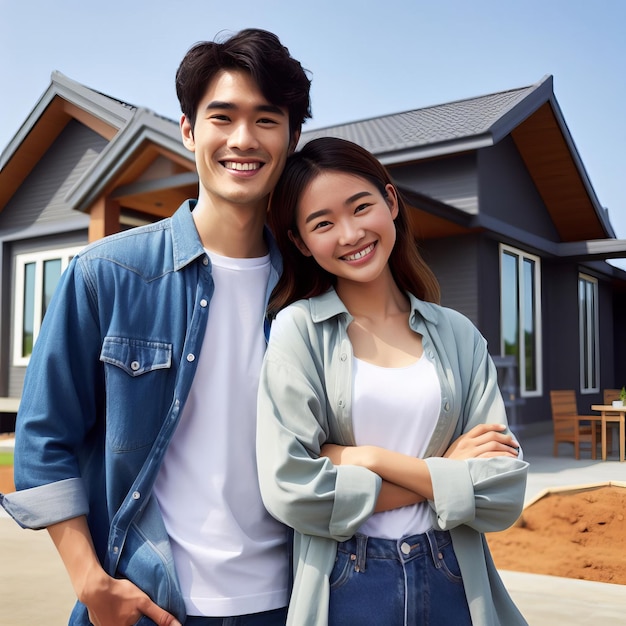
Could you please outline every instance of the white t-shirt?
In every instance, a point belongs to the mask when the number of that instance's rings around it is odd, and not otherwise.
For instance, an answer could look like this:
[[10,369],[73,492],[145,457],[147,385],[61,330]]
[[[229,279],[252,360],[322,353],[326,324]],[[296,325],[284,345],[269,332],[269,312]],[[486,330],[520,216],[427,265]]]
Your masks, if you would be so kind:
[[286,529],[267,513],[260,496],[256,463],[256,405],[259,375],[265,348],[263,329],[266,290],[270,269],[269,257],[246,259],[225,258],[207,251],[212,263],[214,290],[209,305],[207,330],[198,360],[195,378],[178,427],[171,441],[155,485],[155,490],[172,546],[176,568],[189,615],[223,617],[259,612],[282,607],[287,605],[288,566]]
[[[373,445],[421,458],[427,447],[439,417],[441,401],[441,389],[434,364],[424,355],[408,367],[394,368],[385,368],[354,358],[353,406],[352,417],[356,445]],[[359,532],[374,537],[395,539],[424,532],[432,527],[428,502],[373,514],[360,528]]]

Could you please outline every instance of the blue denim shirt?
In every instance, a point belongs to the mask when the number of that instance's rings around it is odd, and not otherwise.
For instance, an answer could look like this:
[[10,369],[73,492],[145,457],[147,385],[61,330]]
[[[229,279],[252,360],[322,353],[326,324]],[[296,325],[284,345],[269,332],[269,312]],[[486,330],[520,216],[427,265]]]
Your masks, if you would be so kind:
[[[106,571],[112,576],[129,578],[150,595],[155,602],[184,621],[185,612],[165,527],[152,491],[166,449],[176,427],[195,374],[198,354],[202,345],[213,288],[210,261],[203,248],[191,214],[195,201],[186,201],[171,218],[105,238],[87,247],[73,259],[63,276],[48,309],[28,367],[16,427],[15,464],[16,493],[0,496],[0,503],[22,527],[38,529],[79,515],[87,515],[96,551]],[[282,269],[280,257],[271,235],[266,231],[272,267],[266,295],[268,299]],[[89,624],[85,607],[78,603],[70,624]],[[265,324],[266,340],[270,324]],[[152,623],[146,618],[139,623]]]

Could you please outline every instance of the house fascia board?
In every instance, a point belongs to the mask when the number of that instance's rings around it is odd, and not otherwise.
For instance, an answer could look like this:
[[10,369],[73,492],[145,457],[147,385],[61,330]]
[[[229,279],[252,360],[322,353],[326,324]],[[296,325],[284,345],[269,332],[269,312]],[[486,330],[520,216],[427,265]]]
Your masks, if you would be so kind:
[[148,141],[160,146],[180,156],[192,164],[194,156],[183,146],[178,127],[174,123],[158,116],[146,109],[138,109],[134,118],[105,149],[91,167],[81,178],[67,194],[66,201],[71,208],[80,211],[86,211],[100,195],[102,191],[115,177],[131,155],[143,144]]
[[434,144],[430,144],[403,150],[397,150],[385,152],[378,151],[374,155],[386,166],[408,164],[412,162],[437,157],[459,154],[476,150],[494,145],[493,136],[489,133],[478,135],[467,138]]
[[590,259],[626,259],[626,239],[604,239],[600,240],[593,240],[578,242],[569,242],[559,244],[560,248],[560,252],[559,256],[571,258]]
[[167,177],[133,183],[121,186],[117,188],[111,197],[113,199],[145,193],[151,193],[178,187],[184,187],[190,185],[195,185],[199,182],[197,172],[193,171]]
[[9,162],[25,139],[45,113],[47,108],[55,98],[59,97],[80,108],[112,127],[119,129],[125,126],[132,117],[135,109],[92,90],[68,78],[58,71],[53,71],[50,84],[22,125],[18,130],[0,156],[0,171]]
[[78,214],[75,216],[65,218],[61,221],[43,223],[36,222],[25,228],[20,228],[13,230],[3,230],[0,236],[0,243],[19,241],[30,239],[36,239],[47,236],[56,235],[77,231],[87,230],[89,225],[89,217],[83,214]]

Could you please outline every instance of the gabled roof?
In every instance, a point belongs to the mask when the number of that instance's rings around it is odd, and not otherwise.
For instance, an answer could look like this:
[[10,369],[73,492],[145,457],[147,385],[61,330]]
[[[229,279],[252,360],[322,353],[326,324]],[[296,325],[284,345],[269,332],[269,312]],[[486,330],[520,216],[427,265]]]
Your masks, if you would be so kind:
[[[193,185],[197,183],[193,158],[182,145],[177,123],[160,116],[148,109],[129,104],[89,88],[55,71],[51,76],[51,83],[0,157],[0,211],[4,207],[26,177],[60,134],[70,120],[75,119],[110,141],[90,168],[69,193],[67,200],[72,208],[84,211],[89,209],[92,202],[104,192],[108,185],[132,182],[161,155],[174,164],[174,172],[168,177],[162,178],[157,186],[163,195],[172,184],[176,187]],[[130,202],[131,207],[139,209],[146,208],[146,193],[136,207]],[[128,194],[132,195],[138,190],[127,187]],[[154,205],[162,204],[165,198],[161,197]],[[146,192],[146,182],[141,189]]]
[[319,136],[336,136],[356,142],[373,152],[385,165],[391,166],[487,148],[496,144],[508,135],[512,137],[563,241],[568,242],[616,237],[606,212],[599,202],[554,95],[552,76],[547,76],[534,85],[420,109],[308,131],[302,134],[301,145]]

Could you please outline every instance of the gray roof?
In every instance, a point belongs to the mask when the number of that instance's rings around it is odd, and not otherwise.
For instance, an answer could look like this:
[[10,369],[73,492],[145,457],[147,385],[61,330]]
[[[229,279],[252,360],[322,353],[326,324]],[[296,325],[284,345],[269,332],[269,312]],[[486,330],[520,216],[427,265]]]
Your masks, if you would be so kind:
[[513,117],[516,123],[522,122],[517,109],[533,92],[542,91],[544,96],[552,93],[552,77],[548,76],[534,85],[404,112],[308,131],[302,133],[301,145],[317,137],[332,136],[347,139],[361,145],[375,154],[385,163],[405,160],[408,153],[419,152],[422,158],[490,145],[503,136],[498,130],[504,120]]

